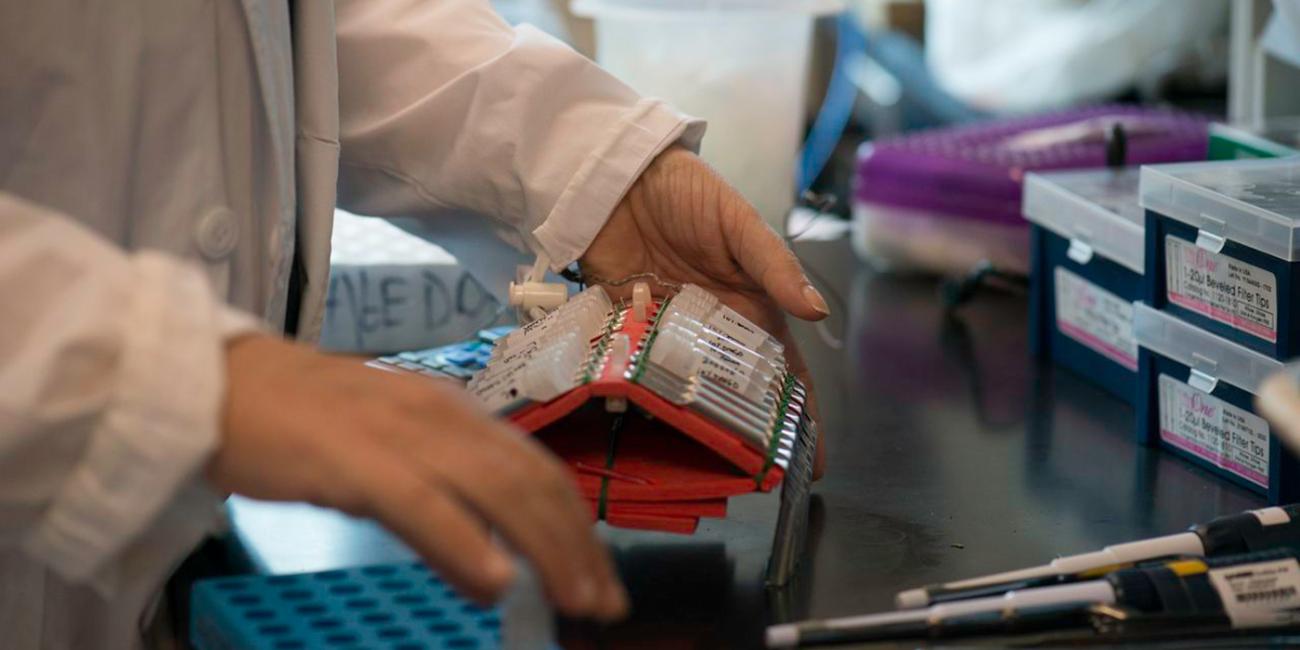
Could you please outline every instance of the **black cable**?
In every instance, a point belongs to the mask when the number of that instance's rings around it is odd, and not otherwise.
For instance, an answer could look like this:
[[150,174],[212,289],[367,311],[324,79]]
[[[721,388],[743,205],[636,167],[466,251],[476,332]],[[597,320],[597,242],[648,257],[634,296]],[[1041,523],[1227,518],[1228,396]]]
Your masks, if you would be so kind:
[[965,276],[946,280],[940,287],[941,296],[945,309],[951,311],[969,302],[983,287],[996,284],[1016,290],[1027,291],[1029,286],[1029,276],[1018,272],[1000,269],[988,260],[982,260]]
[[[823,343],[833,350],[842,349],[848,326],[847,302],[828,279],[811,266],[804,264],[803,269],[810,279],[821,286],[830,297],[836,313],[840,314],[844,324],[838,336],[830,332],[825,320],[818,321],[815,326],[817,332]],[[796,233],[790,233],[790,219],[793,215],[793,209],[785,221],[783,236],[788,246],[793,248],[794,242],[812,229],[820,219],[825,218],[838,201],[837,197],[830,193],[820,194],[805,190],[800,197],[800,204],[813,210],[813,216],[807,220],[802,229]]]
[[[605,461],[605,469],[612,470],[615,463],[615,458],[618,450],[620,433],[623,427],[625,413],[617,413],[613,419],[608,436],[607,454]],[[608,502],[609,476],[602,476],[597,509],[597,520],[602,521],[606,520]]]

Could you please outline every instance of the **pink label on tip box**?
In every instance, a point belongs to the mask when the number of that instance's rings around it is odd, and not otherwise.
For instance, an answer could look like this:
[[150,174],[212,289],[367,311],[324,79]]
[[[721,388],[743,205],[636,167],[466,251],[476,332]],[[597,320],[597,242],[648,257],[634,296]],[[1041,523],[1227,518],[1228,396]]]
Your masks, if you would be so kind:
[[1055,288],[1056,322],[1058,331],[1131,371],[1138,370],[1138,348],[1133,331],[1133,305],[1063,267],[1057,267],[1054,274]]
[[1263,418],[1190,386],[1167,375],[1161,374],[1158,379],[1159,418],[1162,441],[1260,486],[1267,488],[1269,473],[1269,426]]
[[1208,251],[1192,243],[1173,236],[1166,236],[1165,246],[1166,260],[1166,294],[1169,302],[1270,342],[1277,342],[1277,299],[1276,278],[1273,273],[1225,255]]

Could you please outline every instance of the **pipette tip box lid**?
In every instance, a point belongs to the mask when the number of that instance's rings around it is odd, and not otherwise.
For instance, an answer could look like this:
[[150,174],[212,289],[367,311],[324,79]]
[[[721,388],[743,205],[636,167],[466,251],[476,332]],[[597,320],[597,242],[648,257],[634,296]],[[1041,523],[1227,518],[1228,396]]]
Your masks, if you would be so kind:
[[1031,222],[1031,258],[1030,339],[1032,351],[1074,371],[1131,404],[1138,398],[1138,351],[1132,328],[1133,301],[1140,299],[1143,289],[1143,214],[1137,202],[1138,170],[1127,168],[1028,174],[1023,201],[1025,219]]
[[1268,160],[1220,161],[1143,167],[1140,185],[1140,203],[1146,211],[1146,303],[1275,359],[1285,359],[1300,354],[1300,323],[1295,314],[1300,275],[1300,157]]
[[1262,380],[1282,367],[1282,363],[1140,302],[1134,306],[1134,332],[1140,346],[1140,379],[1143,395],[1138,404],[1139,436],[1143,443],[1164,448],[1232,482],[1268,496],[1272,504],[1300,501],[1300,461],[1281,444],[1266,420],[1257,413],[1253,400]]

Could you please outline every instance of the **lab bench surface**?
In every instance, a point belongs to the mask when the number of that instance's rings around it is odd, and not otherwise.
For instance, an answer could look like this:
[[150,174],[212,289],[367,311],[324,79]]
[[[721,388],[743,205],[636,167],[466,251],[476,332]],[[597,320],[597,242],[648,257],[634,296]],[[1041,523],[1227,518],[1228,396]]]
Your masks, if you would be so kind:
[[[1217,516],[1263,505],[1263,499],[1164,453],[1135,445],[1133,408],[1069,373],[1031,360],[1027,351],[1026,297],[993,291],[982,293],[951,317],[943,314],[936,281],[879,274],[859,263],[843,240],[798,243],[795,250],[844,300],[832,300],[831,333],[843,337],[841,349],[828,347],[811,325],[793,326],[813,373],[829,460],[826,478],[815,484],[806,557],[799,575],[783,590],[767,590],[762,582],[777,511],[776,494],[755,494],[732,500],[726,520],[704,520],[692,537],[600,528],[611,545],[634,604],[631,619],[609,629],[563,625],[565,647],[760,647],[768,623],[856,614],[891,608],[895,592],[905,588],[1025,566],[1123,541],[1169,533]],[[412,559],[411,552],[374,525],[305,506],[231,500],[233,531],[254,567],[269,574],[311,571]]]

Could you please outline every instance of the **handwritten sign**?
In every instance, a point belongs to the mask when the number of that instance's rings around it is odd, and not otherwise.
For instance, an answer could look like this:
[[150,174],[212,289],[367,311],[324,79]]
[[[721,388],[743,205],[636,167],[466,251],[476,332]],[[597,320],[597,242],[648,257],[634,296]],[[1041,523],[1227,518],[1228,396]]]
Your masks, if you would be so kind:
[[321,347],[335,351],[381,353],[418,349],[451,343],[471,337],[477,330],[486,326],[499,309],[498,301],[458,265],[336,265],[332,266],[321,343]]

